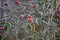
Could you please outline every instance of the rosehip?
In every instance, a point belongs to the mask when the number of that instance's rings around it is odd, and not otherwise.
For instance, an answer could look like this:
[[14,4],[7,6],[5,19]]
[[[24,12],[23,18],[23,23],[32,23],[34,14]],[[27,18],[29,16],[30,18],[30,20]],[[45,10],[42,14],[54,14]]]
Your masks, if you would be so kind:
[[31,19],[33,17],[30,15],[28,15],[28,18]]
[[60,4],[58,4],[58,9],[60,6]]
[[36,4],[32,5],[32,8],[36,8],[35,9],[39,7],[37,6],[39,5]]
[[32,19],[28,19],[27,22],[32,22]]
[[2,27],[0,29],[3,30],[6,28]]
[[4,34],[0,34],[0,37],[4,36],[2,35]]
[[57,10],[57,13],[60,14],[60,10]]
[[24,15],[20,15],[19,18],[22,19],[23,19]]
[[18,5],[21,3],[19,1],[15,1],[15,4]]

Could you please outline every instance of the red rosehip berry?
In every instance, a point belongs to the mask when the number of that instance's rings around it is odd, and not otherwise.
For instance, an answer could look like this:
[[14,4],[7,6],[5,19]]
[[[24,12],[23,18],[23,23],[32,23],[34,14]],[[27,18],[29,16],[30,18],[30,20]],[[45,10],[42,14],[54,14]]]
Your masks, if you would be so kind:
[[2,35],[4,34],[0,34],[0,37],[4,36]]
[[27,22],[32,22],[32,19],[28,19]]
[[6,28],[2,27],[0,29],[3,30]]
[[60,4],[58,4],[58,9],[60,6]]
[[27,18],[32,19],[32,16],[30,15],[27,16],[29,17]]
[[60,14],[60,10],[57,10],[57,14]]
[[19,18],[22,19],[24,18],[24,15],[20,15]]
[[36,4],[32,5],[32,8],[36,8],[35,9],[39,7],[37,6],[39,5]]
[[19,1],[15,1],[15,4],[18,5],[21,3]]

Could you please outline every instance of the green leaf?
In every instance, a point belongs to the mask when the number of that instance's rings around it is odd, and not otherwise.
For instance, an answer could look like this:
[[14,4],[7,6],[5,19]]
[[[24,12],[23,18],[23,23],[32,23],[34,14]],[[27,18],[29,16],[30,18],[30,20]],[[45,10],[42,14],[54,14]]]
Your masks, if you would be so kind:
[[5,30],[6,32],[7,30],[7,28],[11,26],[7,23],[4,24]]
[[60,24],[59,24],[56,26],[60,28]]
[[41,6],[45,3],[44,2],[40,2],[42,1],[38,2],[39,6]]
[[45,2],[48,2],[48,0],[45,0]]
[[58,1],[54,0],[53,4],[54,6],[54,8],[56,8],[57,2]]
[[38,24],[40,25],[36,25],[36,29],[35,30],[39,32],[40,31],[43,29],[43,24]]
[[35,30],[34,35],[34,36],[33,40],[37,40],[36,36],[37,38],[37,32]]
[[59,38],[55,40],[60,40],[60,38]]
[[31,30],[31,25],[28,24],[27,28],[30,30]]

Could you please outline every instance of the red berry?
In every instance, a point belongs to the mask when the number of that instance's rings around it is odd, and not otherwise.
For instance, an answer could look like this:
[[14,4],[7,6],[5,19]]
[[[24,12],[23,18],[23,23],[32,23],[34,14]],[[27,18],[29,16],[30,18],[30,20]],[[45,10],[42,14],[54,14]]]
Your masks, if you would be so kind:
[[31,8],[37,8],[39,6],[35,4],[31,6],[33,7]]
[[15,4],[18,5],[21,3],[19,1],[15,1]]
[[24,15],[20,15],[19,18],[22,19],[23,19]]
[[32,19],[28,19],[27,22],[32,22]]
[[28,18],[31,19],[33,17],[30,15],[28,15]]
[[2,27],[0,29],[3,30],[6,28]]
[[58,9],[60,6],[60,4],[58,4]]
[[4,6],[8,6],[8,3],[4,3]]
[[0,34],[0,37],[4,36],[2,35],[4,34]]
[[57,13],[60,14],[60,10],[57,10]]

